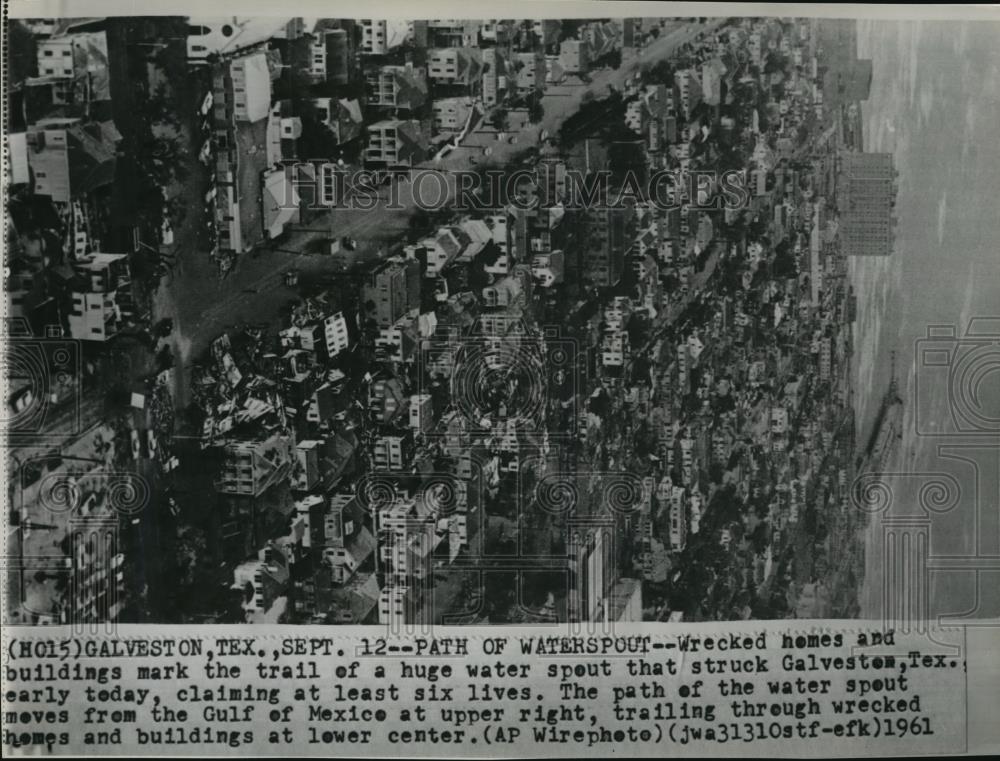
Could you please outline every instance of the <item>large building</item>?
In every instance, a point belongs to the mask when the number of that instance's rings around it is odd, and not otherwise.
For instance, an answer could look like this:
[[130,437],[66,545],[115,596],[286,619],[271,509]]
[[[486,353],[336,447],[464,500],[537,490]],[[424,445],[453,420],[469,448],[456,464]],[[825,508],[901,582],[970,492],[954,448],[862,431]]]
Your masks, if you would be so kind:
[[271,118],[272,72],[269,54],[261,50],[216,65],[213,69],[213,86],[216,153],[215,158],[215,224],[218,249],[246,253],[264,240],[265,232],[261,198],[261,175],[268,167],[267,144],[268,126]]
[[893,214],[897,189],[896,180],[897,175],[891,153],[846,153],[841,154],[841,171],[840,186],[843,190],[842,200],[838,204],[840,211],[839,233],[843,254],[850,256],[889,256],[893,251],[895,218]]
[[372,274],[364,289],[365,302],[372,302],[373,316],[379,328],[389,328],[410,310],[419,306],[420,282],[419,263],[413,260],[403,261],[392,261],[381,267]]
[[625,252],[630,243],[632,226],[634,228],[634,211],[629,208],[588,209],[587,214],[587,232],[584,259],[586,275],[594,285],[602,287],[618,285],[624,272]]
[[568,602],[568,613],[570,621],[593,621],[603,619],[603,601],[609,589],[614,583],[614,555],[612,550],[613,532],[609,526],[596,525],[578,528],[572,533],[567,551],[570,576],[570,594]]
[[428,158],[429,150],[429,141],[420,122],[416,120],[407,120],[391,119],[377,122],[368,126],[369,140],[364,153],[365,163],[389,167],[410,167],[420,164]]

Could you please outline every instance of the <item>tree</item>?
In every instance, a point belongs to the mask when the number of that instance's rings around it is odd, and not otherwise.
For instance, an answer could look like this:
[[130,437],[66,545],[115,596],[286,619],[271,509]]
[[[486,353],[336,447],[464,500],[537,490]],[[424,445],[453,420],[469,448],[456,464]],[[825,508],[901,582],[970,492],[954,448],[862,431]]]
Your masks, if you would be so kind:
[[499,107],[494,110],[490,116],[490,122],[495,129],[502,132],[507,130],[509,125],[509,117],[508,110],[503,107]]
[[541,103],[541,99],[540,96],[533,97],[528,107],[528,114],[530,123],[537,124],[543,120],[544,116],[544,108]]

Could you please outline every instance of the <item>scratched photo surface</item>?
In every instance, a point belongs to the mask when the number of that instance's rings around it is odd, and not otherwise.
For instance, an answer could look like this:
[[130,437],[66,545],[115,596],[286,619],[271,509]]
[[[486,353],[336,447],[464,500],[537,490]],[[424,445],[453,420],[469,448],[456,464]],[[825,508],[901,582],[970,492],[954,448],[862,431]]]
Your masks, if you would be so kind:
[[874,620],[903,630],[1000,616],[1000,217],[997,213],[1000,22],[790,18],[376,19],[276,16],[11,18],[6,27],[5,473],[4,624],[67,625],[112,632],[117,623],[371,624],[387,627],[845,618]]

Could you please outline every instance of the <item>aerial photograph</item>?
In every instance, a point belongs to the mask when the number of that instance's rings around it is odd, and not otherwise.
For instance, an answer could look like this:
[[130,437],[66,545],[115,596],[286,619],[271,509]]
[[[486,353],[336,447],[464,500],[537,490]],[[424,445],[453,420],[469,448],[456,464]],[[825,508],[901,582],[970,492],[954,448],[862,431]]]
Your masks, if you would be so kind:
[[112,16],[5,19],[4,489],[4,625],[72,625],[97,631],[121,623],[367,624],[388,627],[489,624],[588,625],[779,619],[875,619],[905,625],[1000,616],[1000,226],[995,189],[1000,170],[1000,22],[769,17],[502,19]]

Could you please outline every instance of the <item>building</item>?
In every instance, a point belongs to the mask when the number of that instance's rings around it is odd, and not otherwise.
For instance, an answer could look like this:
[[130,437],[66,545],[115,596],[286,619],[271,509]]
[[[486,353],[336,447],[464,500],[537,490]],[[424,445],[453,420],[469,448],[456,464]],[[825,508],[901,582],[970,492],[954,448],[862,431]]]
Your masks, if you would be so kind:
[[843,201],[837,200],[840,211],[839,234],[843,253],[848,256],[888,256],[893,252],[895,222],[894,211],[897,188],[896,179],[897,175],[891,153],[857,153],[843,152],[840,157],[841,177],[838,188],[843,187]]
[[131,307],[131,283],[127,255],[119,254],[93,253],[74,264],[76,282],[80,288],[72,293],[72,304],[68,317],[70,336],[77,340],[104,341],[118,333],[123,320],[123,308],[126,312]]
[[261,178],[262,223],[267,237],[272,240],[281,236],[289,225],[299,223],[301,216],[301,201],[292,177],[296,167],[290,166],[279,166],[264,172]]
[[364,120],[360,104],[358,100],[326,98],[314,98],[312,104],[317,118],[320,123],[324,124],[333,136],[337,144],[344,144],[361,137],[364,132]]
[[485,107],[490,108],[501,102],[506,95],[508,83],[508,61],[503,51],[495,47],[482,49],[482,58],[483,66],[481,82],[481,98]]
[[416,356],[418,338],[416,321],[408,316],[404,316],[389,328],[381,328],[378,336],[375,341],[375,354],[378,361],[386,362],[407,363],[414,361]]
[[509,275],[482,289],[483,303],[487,307],[507,307],[518,301],[524,293],[524,287],[521,279],[512,275]]
[[434,424],[433,407],[433,400],[431,395],[425,393],[410,396],[409,413],[409,427],[418,433],[425,433],[432,429]]
[[79,119],[51,118],[41,120],[27,129],[26,137],[28,162],[34,179],[34,194],[48,197],[55,203],[68,204],[102,188],[110,186],[114,179],[116,164],[116,152],[121,136],[111,122],[84,122]]
[[435,129],[439,132],[460,132],[464,130],[475,110],[474,103],[471,98],[455,97],[434,100],[432,104],[433,122]]
[[291,488],[295,490],[306,491],[313,489],[320,481],[320,462],[322,442],[318,440],[305,440],[297,443],[294,452],[294,460],[291,471]]
[[537,254],[531,258],[531,272],[536,284],[545,288],[549,288],[556,284],[564,282],[564,255],[561,250]]
[[323,561],[330,569],[330,579],[334,585],[343,585],[349,582],[373,554],[376,548],[375,538],[364,523],[364,511],[354,494],[335,494],[330,497],[324,523],[324,536]]
[[369,70],[366,74],[367,106],[381,106],[412,111],[420,108],[427,101],[428,95],[427,81],[422,72],[411,64],[403,66],[395,65],[387,65]]
[[313,40],[310,50],[311,56],[309,74],[316,81],[334,85],[346,85],[350,82],[354,68],[354,48],[351,35],[352,30],[338,27],[323,27],[318,24],[312,34]]
[[211,57],[225,59],[266,47],[271,40],[295,40],[301,38],[305,32],[303,19],[261,16],[247,17],[202,17],[190,16],[188,20],[187,53],[189,64],[204,64]]
[[687,505],[684,488],[680,486],[672,486],[668,506],[668,529],[669,549],[673,552],[680,552],[686,544],[688,526],[687,515]]
[[703,98],[702,87],[696,72],[692,69],[685,69],[674,73],[674,87],[676,98],[684,115],[688,118],[693,110],[701,103]]
[[325,347],[328,357],[333,358],[349,348],[350,341],[346,319],[343,312],[337,312],[325,318],[323,323]]
[[387,119],[368,126],[369,141],[364,153],[365,163],[389,167],[413,167],[428,159],[430,145],[428,137],[419,121],[413,120]]
[[603,620],[603,601],[609,589],[613,584],[614,566],[614,556],[612,551],[613,533],[610,527],[602,525],[574,528],[568,543],[567,552],[570,581],[569,598],[567,602],[567,610],[570,622]]
[[606,332],[602,338],[601,349],[602,365],[606,368],[618,368],[623,367],[628,356],[629,348],[629,344],[628,333],[623,330]]
[[413,433],[409,431],[396,433],[389,433],[378,436],[373,444],[373,468],[377,471],[392,472],[408,471],[413,459],[414,451]]
[[379,378],[373,381],[369,390],[368,409],[372,417],[377,423],[386,424],[390,423],[399,415],[407,409],[408,399],[405,395],[400,381],[395,378]]
[[634,225],[634,211],[630,208],[608,208],[586,210],[587,228],[584,262],[587,276],[593,284],[602,287],[617,285],[621,280],[624,270],[625,252],[632,239],[632,229]]
[[29,78],[24,82],[27,88],[47,88],[51,91],[50,105],[86,104],[110,100],[111,96],[108,63],[108,48],[106,31],[79,31],[61,34],[37,40],[37,63],[39,76]]
[[116,293],[72,293],[72,305],[68,316],[70,337],[77,340],[104,341],[117,334],[121,320],[121,312],[116,300]]
[[399,631],[409,620],[413,620],[412,616],[407,613],[413,608],[409,603],[408,587],[393,584],[385,586],[380,593],[378,607],[378,622],[380,626],[384,626],[390,631]]
[[558,61],[559,65],[566,74],[580,75],[587,72],[590,64],[590,43],[585,39],[581,40],[567,39],[560,42]]
[[372,273],[364,288],[363,297],[367,308],[370,301],[370,308],[377,325],[381,328],[389,328],[410,310],[419,307],[420,291],[420,264],[414,260],[406,261],[389,261]]
[[478,47],[481,22],[472,20],[450,19],[429,19],[427,23],[427,36],[428,46],[446,48],[450,47],[461,48],[469,48]]
[[281,434],[275,433],[266,438],[254,440],[238,440],[228,442],[224,447],[222,468],[215,485],[218,491],[225,494],[258,497],[271,486],[286,476],[291,469],[292,457],[292,449],[290,440]]
[[[213,65],[213,116],[215,123],[215,196],[214,203],[216,242],[219,249],[240,253],[248,252],[264,240],[265,230],[261,198],[261,177],[269,167],[268,144],[268,130],[271,122],[272,72],[269,53],[258,51]],[[277,176],[274,182],[287,182]]]
[[257,558],[242,563],[234,569],[234,580],[231,588],[242,593],[242,605],[247,623],[276,623],[284,607],[279,605],[280,599],[287,594],[290,578],[289,559],[283,550],[273,544],[269,544],[259,550]]
[[525,53],[516,53],[514,63],[516,74],[516,88],[520,95],[528,94],[536,90],[544,89],[547,68],[545,58],[541,51],[536,51]]
[[383,55],[405,43],[410,35],[410,25],[405,20],[395,19],[360,19],[359,23],[361,28],[361,37],[360,52],[365,55]]
[[437,85],[461,85],[467,87],[472,87],[479,84],[482,75],[483,65],[482,52],[477,48],[436,48],[428,51],[428,78]]

